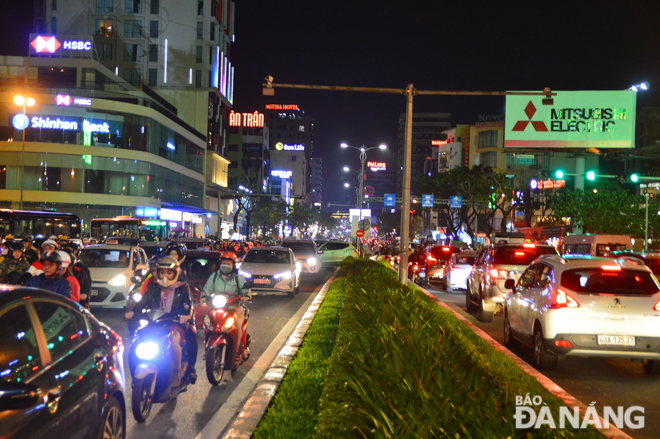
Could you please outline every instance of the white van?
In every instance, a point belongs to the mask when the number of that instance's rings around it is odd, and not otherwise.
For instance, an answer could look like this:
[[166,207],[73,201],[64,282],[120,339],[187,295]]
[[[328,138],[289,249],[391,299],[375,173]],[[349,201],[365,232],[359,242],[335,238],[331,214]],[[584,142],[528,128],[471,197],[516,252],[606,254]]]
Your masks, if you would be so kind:
[[560,253],[563,255],[576,255],[605,256],[609,251],[624,250],[633,250],[632,241],[630,237],[626,235],[587,234],[581,235],[570,235],[563,238]]

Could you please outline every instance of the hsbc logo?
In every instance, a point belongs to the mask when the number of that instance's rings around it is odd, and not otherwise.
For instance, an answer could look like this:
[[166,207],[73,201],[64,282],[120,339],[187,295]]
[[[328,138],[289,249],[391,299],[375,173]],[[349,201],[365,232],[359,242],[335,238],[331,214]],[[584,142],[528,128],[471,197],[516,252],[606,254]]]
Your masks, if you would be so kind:
[[534,105],[531,100],[530,100],[524,111],[527,116],[527,120],[517,121],[512,130],[513,131],[525,131],[530,122],[535,131],[540,132],[547,132],[548,128],[543,121],[531,121],[537,111],[536,107]]
[[69,96],[71,95],[65,95],[59,94],[54,97],[55,105],[62,106],[68,106],[72,105],[85,106],[92,106],[92,99],[88,98],[74,97]]
[[61,42],[54,36],[37,36],[29,45],[38,53],[54,53],[60,49],[74,51],[92,51],[92,42],[83,40],[64,40]]

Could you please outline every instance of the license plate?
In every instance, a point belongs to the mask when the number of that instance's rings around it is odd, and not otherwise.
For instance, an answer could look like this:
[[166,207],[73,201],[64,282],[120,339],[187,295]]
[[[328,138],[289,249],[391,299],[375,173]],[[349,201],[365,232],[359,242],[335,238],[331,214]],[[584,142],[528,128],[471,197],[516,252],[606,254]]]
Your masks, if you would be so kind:
[[256,284],[270,284],[270,280],[268,279],[255,279],[254,282]]
[[90,295],[91,296],[97,296],[98,294],[98,289],[92,289]]
[[616,336],[602,335],[598,335],[598,344],[601,345],[626,346],[631,346],[631,347],[635,346],[635,337],[631,336]]

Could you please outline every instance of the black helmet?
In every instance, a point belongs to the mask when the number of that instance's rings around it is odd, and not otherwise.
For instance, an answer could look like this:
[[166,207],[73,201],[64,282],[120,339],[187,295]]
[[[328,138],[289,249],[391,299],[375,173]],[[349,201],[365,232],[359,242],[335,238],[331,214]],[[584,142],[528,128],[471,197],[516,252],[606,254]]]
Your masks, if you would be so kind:
[[57,251],[50,251],[45,253],[44,253],[41,258],[41,262],[48,260],[48,261],[56,263],[61,266],[62,261],[61,257]]
[[11,248],[13,251],[18,250],[22,251],[24,250],[24,246],[21,241],[15,241],[11,243]]
[[178,255],[180,262],[183,258],[183,253],[180,247],[176,244],[170,244],[165,250],[164,255],[169,256],[172,251],[176,251]]

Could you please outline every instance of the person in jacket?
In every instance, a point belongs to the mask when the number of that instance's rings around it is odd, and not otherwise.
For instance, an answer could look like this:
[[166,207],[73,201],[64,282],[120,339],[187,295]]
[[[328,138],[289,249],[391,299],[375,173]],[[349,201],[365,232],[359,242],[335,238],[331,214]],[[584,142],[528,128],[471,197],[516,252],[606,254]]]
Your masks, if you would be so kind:
[[70,282],[59,275],[59,271],[61,267],[62,261],[60,255],[55,251],[50,251],[43,254],[41,261],[43,272],[35,277],[31,277],[25,284],[24,286],[44,289],[64,296],[68,298],[71,298],[72,291]]
[[80,285],[77,280],[73,275],[72,268],[72,261],[71,257],[68,252],[62,251],[58,252],[62,261],[59,271],[59,275],[70,282],[71,286],[71,299],[79,303],[80,301]]
[[[41,245],[42,251],[42,255],[45,253],[59,250],[57,242],[52,240],[45,240]],[[34,277],[37,276],[43,272],[41,258],[40,260],[35,261],[29,269],[29,273]]]
[[27,261],[31,264],[39,259],[39,253],[37,249],[33,246],[31,241],[28,237],[24,237],[21,241],[24,247],[23,254]]
[[11,246],[11,254],[7,256],[5,260],[0,263],[0,283],[21,284],[26,281],[26,274],[30,266],[26,259],[23,256],[23,244],[20,242],[14,242]]
[[[237,266],[237,257],[235,253],[228,251],[222,253],[220,257],[220,269],[208,278],[203,290],[203,298],[210,302],[212,296],[218,294],[224,294],[232,297],[249,297],[250,293],[249,289],[245,287],[246,279],[238,273]],[[242,332],[243,324],[247,310],[244,305],[236,308],[237,316],[238,339],[242,341]],[[249,347],[250,341],[249,333],[246,338],[246,348]]]
[[86,308],[89,309],[89,302],[92,285],[91,274],[88,268],[80,261],[79,261],[74,252],[72,252],[70,248],[65,248],[64,251],[68,253],[71,260],[70,268],[73,276],[80,286],[80,298],[79,303]]
[[[146,309],[157,309],[180,316],[178,322],[173,322],[170,326],[172,333],[173,350],[175,355],[177,375],[171,387],[178,387],[185,373],[182,369],[182,352],[181,343],[185,338],[188,357],[188,365],[191,375],[195,375],[195,365],[197,354],[197,341],[194,326],[192,294],[188,282],[182,282],[179,278],[181,270],[177,261],[168,255],[157,261],[157,283],[151,283],[142,298],[134,307],[131,312],[125,313],[125,318],[129,320]],[[189,322],[193,322],[190,330],[185,330],[184,325]]]

